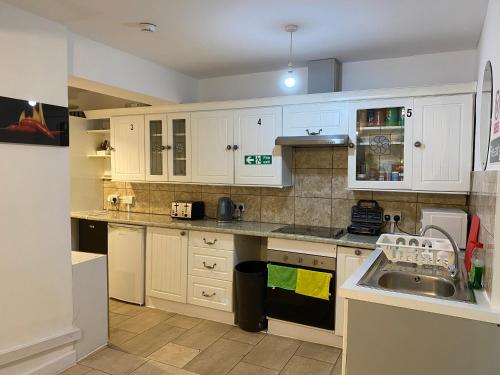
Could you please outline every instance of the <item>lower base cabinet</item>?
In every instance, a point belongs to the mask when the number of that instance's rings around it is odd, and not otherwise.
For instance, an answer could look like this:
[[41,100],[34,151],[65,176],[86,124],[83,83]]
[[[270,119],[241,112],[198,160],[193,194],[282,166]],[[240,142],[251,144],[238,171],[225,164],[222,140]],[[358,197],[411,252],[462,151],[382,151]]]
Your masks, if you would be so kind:
[[364,261],[371,253],[371,250],[353,248],[341,247],[337,247],[337,271],[336,275],[337,287],[335,313],[335,334],[339,336],[343,336],[344,314],[344,298],[340,297],[338,293],[338,290],[341,286]]
[[232,295],[233,297],[233,283],[231,282],[194,276],[188,276],[188,297],[187,302],[191,304],[227,311],[232,312],[233,308]]

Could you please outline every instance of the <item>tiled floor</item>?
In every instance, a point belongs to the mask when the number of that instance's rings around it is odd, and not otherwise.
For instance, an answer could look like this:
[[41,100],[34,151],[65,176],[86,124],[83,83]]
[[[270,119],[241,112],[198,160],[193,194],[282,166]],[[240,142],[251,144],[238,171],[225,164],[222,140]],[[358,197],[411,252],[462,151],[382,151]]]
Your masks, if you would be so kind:
[[294,375],[308,374],[315,375],[341,375],[341,350],[329,347],[261,333],[249,333],[229,325],[132,305],[110,300],[110,346],[83,360],[75,366],[62,373],[66,375],[123,375],[127,374],[140,375],[191,375],[195,374],[208,375],[228,374],[233,375],[275,375],[279,374]]

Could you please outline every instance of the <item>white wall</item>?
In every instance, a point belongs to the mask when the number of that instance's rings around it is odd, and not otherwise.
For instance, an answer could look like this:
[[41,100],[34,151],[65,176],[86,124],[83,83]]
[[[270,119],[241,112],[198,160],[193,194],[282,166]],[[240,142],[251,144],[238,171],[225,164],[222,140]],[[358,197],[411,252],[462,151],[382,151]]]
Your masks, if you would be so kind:
[[69,32],[68,37],[69,74],[83,79],[97,82],[111,86],[140,93],[178,103],[197,101],[197,80],[162,66],[73,33]]
[[[421,55],[399,58],[342,63],[342,91],[382,88],[388,88],[470,82],[476,80],[477,66],[477,51],[473,50]],[[297,69],[297,73],[300,79],[297,86],[294,90],[290,90],[282,85],[282,77],[286,73],[285,69],[276,71],[218,77],[199,80],[198,96],[199,102],[207,101],[254,98],[307,93],[307,67]]]
[[382,88],[420,86],[467,82],[476,81],[477,63],[477,50],[472,50],[420,55],[408,57],[343,63],[342,68],[342,87],[343,91]]
[[[0,143],[0,260],[0,353],[5,353],[17,346],[28,345],[41,339],[68,331],[72,328],[72,283],[70,249],[69,184],[69,148]],[[2,50],[0,62],[0,96],[30,99],[62,106],[67,106],[67,49],[65,29],[58,25],[0,2],[0,43]],[[21,370],[19,363],[16,372],[1,367],[0,373],[27,373],[26,369]]]
[[275,71],[247,74],[201,79],[198,82],[198,101],[202,102],[209,101],[257,98],[287,95],[307,94],[307,67],[295,69],[295,74],[297,81],[296,86],[291,89],[284,86],[283,81],[284,77],[287,73],[286,69]]

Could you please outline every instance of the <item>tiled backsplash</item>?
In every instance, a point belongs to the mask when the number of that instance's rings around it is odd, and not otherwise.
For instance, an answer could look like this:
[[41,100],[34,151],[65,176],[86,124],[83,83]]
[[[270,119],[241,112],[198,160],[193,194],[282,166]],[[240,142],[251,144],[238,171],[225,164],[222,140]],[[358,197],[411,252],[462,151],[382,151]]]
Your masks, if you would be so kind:
[[477,214],[480,218],[481,224],[479,234],[479,241],[485,245],[486,252],[485,267],[485,278],[484,280],[485,288],[491,297],[492,275],[493,255],[495,248],[494,234],[495,222],[497,191],[497,183],[500,171],[477,171],[473,173],[472,186],[472,193],[470,199],[470,210],[471,214]]
[[[205,200],[207,217],[215,217],[218,198],[222,196],[230,196],[233,201],[245,203],[246,211],[243,215],[243,220],[275,223],[316,225],[321,226],[344,227],[350,224],[350,208],[360,199],[376,199],[385,210],[397,210],[402,212],[402,229],[413,233],[418,227],[421,207],[455,207],[467,210],[467,196],[463,195],[350,191],[346,190],[347,184],[347,148],[313,148],[309,149],[294,149],[294,187],[285,188],[220,186],[178,184],[104,182],[104,209],[113,209],[106,200],[108,194],[135,195],[135,202],[130,211],[169,215],[172,200]],[[125,206],[121,205],[118,210],[126,210]]]

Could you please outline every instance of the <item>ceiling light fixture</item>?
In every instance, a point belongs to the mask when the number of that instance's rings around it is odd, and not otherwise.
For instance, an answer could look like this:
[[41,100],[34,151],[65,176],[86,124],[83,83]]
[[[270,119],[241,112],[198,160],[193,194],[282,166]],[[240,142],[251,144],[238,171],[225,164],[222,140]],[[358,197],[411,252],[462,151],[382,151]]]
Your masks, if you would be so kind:
[[289,88],[293,88],[294,87],[296,83],[296,79],[294,73],[292,60],[293,44],[293,33],[297,31],[298,30],[298,26],[293,24],[289,24],[285,26],[285,31],[290,34],[290,44],[289,53],[288,72],[286,76],[285,77],[284,82],[285,86]]
[[157,27],[158,26],[152,23],[146,22],[142,22],[144,23],[140,23],[141,29],[141,31],[149,33],[153,33],[156,31]]

